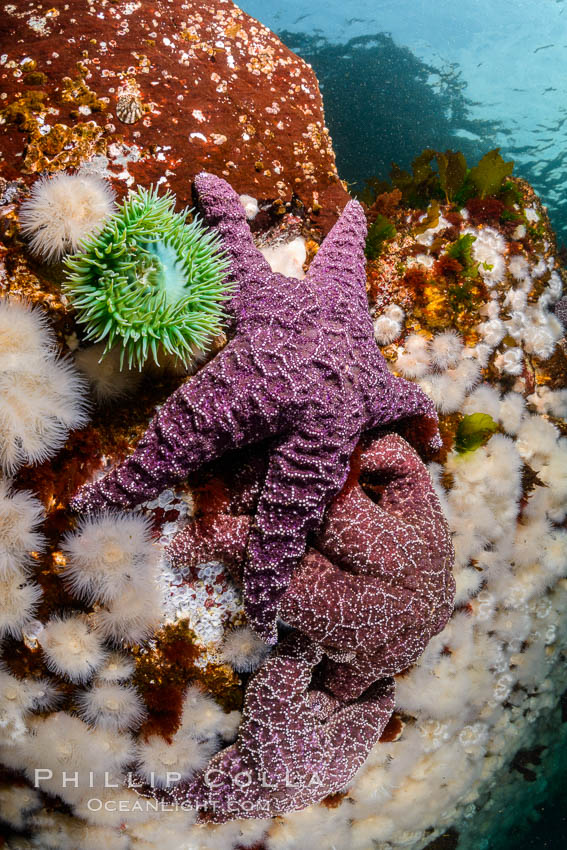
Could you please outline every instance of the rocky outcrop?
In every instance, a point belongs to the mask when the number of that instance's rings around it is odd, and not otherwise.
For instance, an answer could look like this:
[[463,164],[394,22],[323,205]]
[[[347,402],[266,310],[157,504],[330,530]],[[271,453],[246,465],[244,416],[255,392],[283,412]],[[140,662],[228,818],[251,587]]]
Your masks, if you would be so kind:
[[6,96],[0,103],[4,158],[0,165],[0,176],[10,181],[22,176],[28,185],[38,173],[78,167],[89,159],[90,167],[110,177],[120,195],[137,183],[156,183],[175,192],[181,204],[191,203],[191,180],[202,168],[228,179],[238,192],[281,205],[296,196],[325,234],[349,197],[338,177],[317,80],[311,67],[285,47],[272,32],[227,0],[158,0],[153,4],[83,0],[50,8],[17,0],[4,11],[0,85]]

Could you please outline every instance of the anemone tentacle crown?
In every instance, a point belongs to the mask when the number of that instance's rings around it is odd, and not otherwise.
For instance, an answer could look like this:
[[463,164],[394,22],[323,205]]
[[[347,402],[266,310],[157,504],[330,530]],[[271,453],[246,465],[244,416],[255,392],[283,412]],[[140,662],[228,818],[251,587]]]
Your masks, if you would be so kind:
[[69,274],[63,288],[76,307],[78,321],[86,326],[87,338],[97,341],[106,340],[106,353],[116,342],[122,345],[121,366],[126,353],[129,367],[134,364],[141,367],[150,356],[158,364],[160,351],[174,355],[186,364],[192,359],[196,350],[203,351],[222,328],[222,302],[229,297],[231,287],[224,281],[229,262],[220,250],[218,237],[205,229],[197,217],[187,223],[188,211],[174,212],[175,199],[170,192],[158,197],[157,189],[140,189],[129,196],[116,213],[106,223],[102,231],[83,242],[79,253],[66,258],[65,265]]

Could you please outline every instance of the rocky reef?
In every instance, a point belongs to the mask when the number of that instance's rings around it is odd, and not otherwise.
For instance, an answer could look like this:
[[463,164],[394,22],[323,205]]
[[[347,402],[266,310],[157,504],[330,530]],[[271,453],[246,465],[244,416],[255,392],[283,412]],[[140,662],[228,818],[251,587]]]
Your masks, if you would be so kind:
[[[358,256],[362,299],[346,311],[369,351],[367,365],[354,361],[351,377],[373,364],[389,387],[409,387],[429,417],[407,421],[405,407],[377,423],[353,451],[319,528],[308,526],[307,550],[278,587],[279,644],[271,650],[251,628],[246,548],[266,477],[271,431],[258,432],[252,446],[179,472],[150,494],[135,513],[112,492],[108,512],[79,516],[70,510],[73,495],[100,490],[179,391],[198,384],[236,339],[231,321],[187,371],[174,361],[121,372],[117,348],[99,362],[102,348],[90,345],[66,294],[64,266],[36,252],[24,225],[28,190],[40,176],[75,168],[95,183],[109,177],[119,200],[129,186],[175,190],[178,210],[191,199],[191,180],[203,166],[237,187],[232,200],[249,248],[232,259],[265,280],[282,267],[280,301],[324,280],[338,291],[320,290],[329,302],[339,292],[328,250],[353,252],[353,240],[321,241],[349,197],[336,177],[328,135],[312,156],[307,126],[314,116],[325,127],[313,73],[269,33],[230,4],[160,3],[147,21],[139,3],[85,4],[83,34],[69,43],[72,10],[8,9],[8,22],[26,35],[19,55],[2,57],[8,96],[1,104],[6,140],[1,170],[0,385],[11,391],[0,403],[3,478],[0,483],[0,814],[9,848],[167,848],[299,850],[306,848],[485,848],[518,817],[509,800],[541,796],[564,711],[567,604],[567,425],[567,351],[559,303],[564,275],[544,206],[495,150],[472,168],[456,153],[425,151],[409,174],[395,168],[390,186],[373,181],[353,209],[367,222],[366,267]],[[234,162],[230,167],[214,137],[222,124]],[[290,68],[305,77],[286,108]],[[274,788],[274,778],[292,772],[293,783]],[[289,485],[301,504],[303,475]],[[61,254],[78,248],[64,232]],[[205,782],[207,764],[222,782]],[[168,788],[170,776],[181,777],[176,794]],[[252,785],[238,785],[247,770]]]
[[36,174],[74,168],[88,161],[88,171],[110,177],[117,192],[123,195],[130,186],[155,184],[174,193],[183,207],[191,202],[191,178],[204,168],[228,179],[237,191],[271,203],[279,214],[294,197],[325,232],[349,198],[338,177],[316,77],[311,67],[289,50],[272,32],[225,0],[208,3],[160,0],[149,9],[142,2],[80,1],[50,9],[17,2],[6,7],[0,77],[5,98],[0,104],[0,122],[4,125],[2,177],[9,181],[20,179],[28,186]]

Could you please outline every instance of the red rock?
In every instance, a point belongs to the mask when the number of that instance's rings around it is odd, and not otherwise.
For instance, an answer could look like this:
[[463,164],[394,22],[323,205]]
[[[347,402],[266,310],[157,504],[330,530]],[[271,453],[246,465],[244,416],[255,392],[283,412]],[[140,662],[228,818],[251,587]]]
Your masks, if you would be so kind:
[[152,3],[75,0],[55,7],[16,0],[3,11],[3,38],[0,87],[7,95],[0,103],[0,118],[4,123],[0,175],[9,181],[21,176],[29,185],[37,172],[74,168],[95,155],[121,195],[131,185],[157,183],[174,191],[182,204],[191,204],[191,179],[203,168],[226,177],[240,193],[248,193],[259,199],[288,201],[296,194],[325,233],[349,198],[337,175],[331,141],[325,125],[321,96],[313,69],[283,45],[272,32],[237,8],[230,0],[156,0]]

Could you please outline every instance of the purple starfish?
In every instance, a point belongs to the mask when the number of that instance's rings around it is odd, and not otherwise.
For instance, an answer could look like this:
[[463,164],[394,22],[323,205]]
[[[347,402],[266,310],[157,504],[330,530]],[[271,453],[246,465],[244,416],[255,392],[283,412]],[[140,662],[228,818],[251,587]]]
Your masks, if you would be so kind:
[[[356,450],[347,484],[329,506],[320,530],[313,538],[313,544],[295,568],[289,585],[280,602],[279,613],[283,620],[322,646],[325,652],[323,684],[337,696],[346,700],[357,697],[379,678],[401,672],[417,660],[433,635],[442,630],[452,613],[455,585],[451,570],[454,556],[449,529],[426,468],[416,452],[397,434],[387,434]],[[190,523],[174,540],[168,550],[174,564],[193,566],[218,559],[229,567],[237,582],[241,580],[251,516],[243,514],[218,513]],[[246,492],[235,492],[228,508],[250,510],[256,485],[253,473],[246,482]]]
[[313,670],[322,659],[323,649],[303,636],[294,633],[280,643],[275,653],[267,659],[248,685],[241,724],[236,742],[215,755],[204,772],[195,780],[178,784],[166,792],[170,801],[193,806],[201,810],[201,819],[222,822],[237,818],[269,817],[306,807],[343,788],[362,765],[370,750],[379,739],[394,709],[394,680],[386,678],[372,686],[356,701],[345,703],[313,685]]
[[[419,658],[431,638],[443,629],[452,613],[455,587],[452,571],[454,555],[450,532],[426,467],[413,449],[397,434],[388,434],[375,440],[360,452],[347,485],[330,506],[324,523],[315,541],[318,550],[308,554],[296,569],[280,607],[281,619],[322,644],[328,657],[323,678],[324,686],[345,700],[356,697],[378,679],[404,671]],[[374,487],[376,501],[368,495]],[[366,481],[366,493],[360,481]]]
[[159,492],[225,452],[272,437],[269,465],[248,541],[244,577],[244,602],[249,621],[263,639],[273,644],[277,639],[276,622],[278,604],[289,583],[293,569],[305,551],[307,534],[319,526],[325,507],[345,482],[351,453],[364,430],[423,416],[430,448],[440,447],[435,407],[417,385],[391,375],[377,347],[367,305],[364,249],[366,232],[365,215],[358,201],[349,202],[313,261],[304,281],[274,274],[253,241],[239,197],[227,182],[204,172],[194,180],[205,222],[217,230],[231,262],[230,274],[238,289],[230,305],[234,334],[227,346],[194,377],[175,391],[155,417],[133,454],[100,481],[85,486],[71,502],[74,510],[95,510],[110,507],[126,508],[155,497]]
[[556,316],[563,326],[564,329],[567,333],[567,296],[565,296],[556,303],[554,310]]

